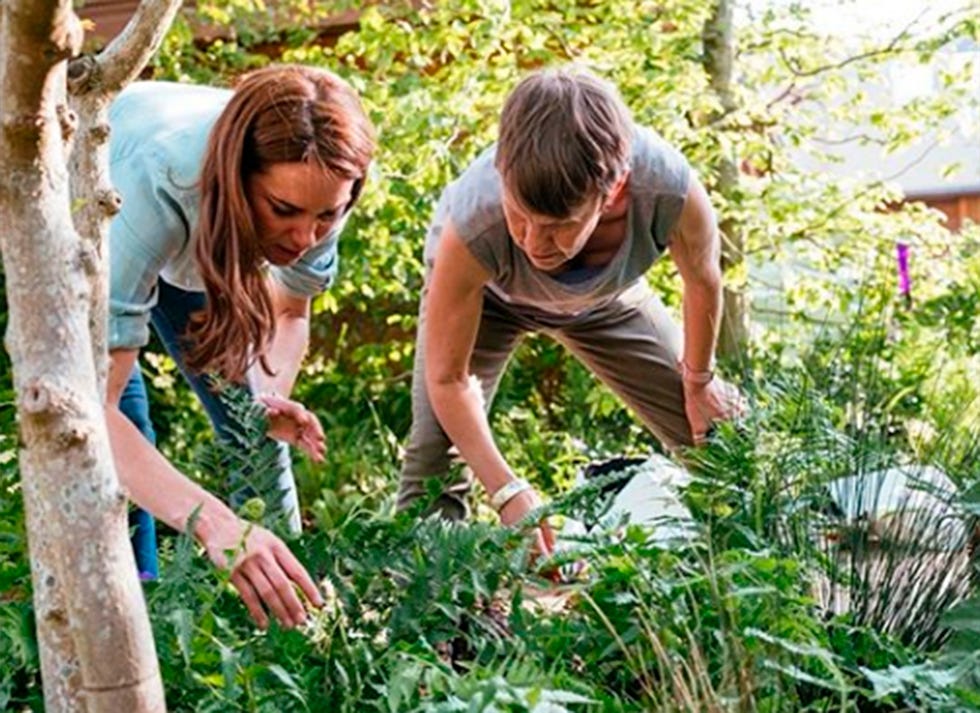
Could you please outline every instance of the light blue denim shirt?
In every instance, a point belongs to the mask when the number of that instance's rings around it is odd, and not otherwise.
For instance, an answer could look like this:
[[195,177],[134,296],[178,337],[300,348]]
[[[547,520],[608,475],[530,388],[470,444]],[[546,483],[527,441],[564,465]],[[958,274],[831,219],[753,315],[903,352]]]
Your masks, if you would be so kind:
[[[122,210],[111,222],[109,244],[110,274],[109,348],[140,348],[149,341],[150,311],[156,303],[156,287],[159,278],[188,291],[204,291],[195,256],[195,228],[199,212],[199,191],[197,185],[210,130],[232,94],[230,90],[166,82],[136,82],[121,93],[110,108],[110,172],[112,182],[123,198]],[[330,287],[337,273],[337,238],[347,220],[343,220],[295,264],[287,267],[269,266],[270,273],[293,294],[312,297]]]

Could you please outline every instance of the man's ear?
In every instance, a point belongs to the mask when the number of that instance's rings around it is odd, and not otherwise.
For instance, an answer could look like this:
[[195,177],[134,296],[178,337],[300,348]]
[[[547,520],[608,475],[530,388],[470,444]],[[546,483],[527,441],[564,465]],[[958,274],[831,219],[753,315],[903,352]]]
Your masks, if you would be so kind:
[[621,198],[628,184],[629,175],[631,170],[627,169],[617,178],[604,202],[604,210],[611,206],[616,204]]

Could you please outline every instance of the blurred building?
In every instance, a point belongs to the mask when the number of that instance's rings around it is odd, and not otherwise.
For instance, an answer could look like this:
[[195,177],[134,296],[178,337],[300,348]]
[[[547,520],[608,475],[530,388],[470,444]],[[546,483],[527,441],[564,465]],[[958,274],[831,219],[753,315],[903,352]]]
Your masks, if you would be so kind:
[[90,28],[87,32],[87,40],[93,41],[98,45],[102,45],[116,35],[125,25],[138,5],[138,0],[90,0],[80,7],[76,11],[83,20],[87,20]]
[[958,230],[967,219],[980,224],[980,45],[966,39],[940,50],[930,64],[921,64],[915,58],[891,60],[875,81],[861,81],[868,107],[890,114],[900,114],[917,101],[927,101],[941,91],[947,90],[946,82],[952,82],[963,91],[951,115],[925,129],[918,138],[900,150],[890,151],[885,148],[882,134],[874,126],[845,123],[829,117],[819,149],[831,155],[831,160],[818,160],[802,150],[797,156],[797,164],[804,169],[849,178],[885,179],[900,187],[906,201],[921,201],[943,212],[949,229]]
[[[86,33],[86,40],[91,46],[98,47],[103,46],[120,32],[133,14],[139,4],[139,0],[89,0],[76,10],[77,14],[88,23],[89,28]],[[359,12],[355,10],[346,10],[324,14],[317,22],[319,41],[329,43],[340,34],[356,28]],[[193,18],[194,0],[185,0],[184,9],[195,28],[195,32],[204,42],[221,37],[227,38],[229,33],[228,28],[204,24]],[[274,14],[276,5],[274,0],[270,4],[270,12]]]

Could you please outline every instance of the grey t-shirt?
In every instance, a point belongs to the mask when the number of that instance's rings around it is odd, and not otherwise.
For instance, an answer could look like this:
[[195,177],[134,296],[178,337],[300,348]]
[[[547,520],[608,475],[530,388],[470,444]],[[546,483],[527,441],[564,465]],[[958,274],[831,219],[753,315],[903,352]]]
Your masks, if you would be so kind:
[[451,219],[461,240],[491,276],[489,288],[503,300],[514,305],[561,315],[575,315],[598,307],[610,301],[637,281],[667,249],[672,231],[683,207],[688,188],[690,168],[683,156],[651,129],[636,126],[631,147],[630,202],[627,215],[627,236],[614,257],[608,264],[581,279],[565,280],[536,269],[509,235],[503,213],[501,179],[494,165],[495,145],[484,152],[443,193],[427,236],[424,254],[427,267],[431,269],[446,218]]

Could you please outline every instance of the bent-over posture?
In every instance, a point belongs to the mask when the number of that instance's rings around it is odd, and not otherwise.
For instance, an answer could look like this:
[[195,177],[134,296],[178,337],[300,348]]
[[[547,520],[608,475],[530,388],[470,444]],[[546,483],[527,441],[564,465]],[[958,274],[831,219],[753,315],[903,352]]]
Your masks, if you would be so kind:
[[[631,408],[669,450],[700,443],[714,421],[732,416],[738,407],[738,392],[714,374],[713,365],[722,294],[718,232],[706,192],[681,155],[650,129],[635,125],[614,87],[587,72],[573,68],[539,72],[525,79],[510,95],[501,114],[499,141],[477,159],[442,195],[425,247],[426,271],[413,382],[413,419],[397,501],[402,509],[425,493],[425,481],[434,476],[448,479],[436,507],[449,518],[465,517],[469,478],[449,482],[453,445],[483,485],[505,524],[515,523],[540,503],[537,494],[509,468],[493,440],[486,413],[508,358],[524,333],[541,332],[561,342]],[[652,264],[669,251],[683,279],[683,334],[643,277]],[[541,547],[549,549],[547,527]]]
[[[137,363],[138,351],[147,344],[151,325],[201,400],[219,435],[225,433],[232,419],[205,375],[244,385],[268,411],[271,437],[283,442],[280,486],[295,529],[299,527],[299,510],[285,442],[300,447],[316,459],[322,458],[326,442],[318,419],[289,396],[308,342],[310,299],[328,287],[337,271],[337,238],[358,195],[374,148],[373,131],[352,88],[327,70],[300,66],[276,66],[250,73],[232,90],[160,82],[137,83],[123,91],[111,107],[110,171],[124,204],[110,226],[110,369],[106,414],[115,461],[123,487],[140,507],[177,529],[185,529],[195,511],[194,533],[216,563],[233,567],[232,581],[259,625],[266,625],[265,605],[285,626],[302,621],[305,611],[293,585],[298,583],[313,602],[320,599],[308,574],[278,538],[239,519],[229,507],[178,472],[154,447],[145,387]],[[150,517],[142,517],[136,543],[138,565],[152,574],[156,566]],[[244,550],[236,562],[225,563],[225,551],[237,548],[244,538]]]

